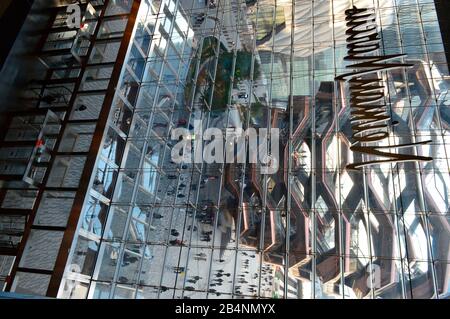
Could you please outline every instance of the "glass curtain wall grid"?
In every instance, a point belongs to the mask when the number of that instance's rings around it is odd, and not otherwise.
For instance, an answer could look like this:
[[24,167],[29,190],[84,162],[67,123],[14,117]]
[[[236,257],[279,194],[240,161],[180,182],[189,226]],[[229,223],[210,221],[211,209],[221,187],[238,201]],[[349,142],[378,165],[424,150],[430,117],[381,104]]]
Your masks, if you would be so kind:
[[50,17],[49,23],[36,56],[36,62],[48,68],[44,79],[31,79],[19,98],[28,108],[20,113],[14,112],[7,115],[8,124],[1,143],[2,179],[0,219],[0,256],[2,289],[18,293],[56,297],[80,210],[84,198],[103,132],[111,101],[127,48],[132,28],[139,4],[132,1],[80,1],[81,25],[71,29],[66,23],[69,17],[66,5],[48,9]]
[[[150,68],[132,78],[142,80],[138,85],[137,109],[131,122],[132,128],[143,132],[128,136],[111,202],[107,204],[92,198],[84,210],[109,213],[94,244],[85,241],[73,246],[72,254],[95,246],[95,261],[87,272],[68,271],[65,290],[76,296],[79,290],[93,298],[265,298],[428,298],[446,293],[446,264],[432,258],[434,252],[447,252],[446,205],[435,211],[436,217],[420,208],[426,200],[423,185],[428,170],[431,185],[440,180],[441,205],[447,201],[448,165],[446,156],[435,156],[445,150],[445,133],[436,127],[436,133],[418,133],[411,121],[411,105],[429,107],[429,124],[445,110],[445,104],[432,103],[433,98],[445,91],[447,69],[433,3],[362,1],[354,4],[376,8],[383,39],[382,53],[405,52],[415,66],[405,74],[387,72],[386,79],[392,86],[389,98],[394,100],[404,130],[392,138],[406,139],[412,134],[434,138],[433,148],[419,151],[434,155],[435,162],[419,169],[410,164],[382,165],[357,173],[345,171],[344,166],[351,156],[348,147],[345,89],[334,83],[334,77],[344,72],[345,38],[344,10],[351,4],[347,1],[294,3],[287,1],[247,3],[221,1],[199,5],[179,1],[176,5],[164,3],[158,16],[146,16],[154,23],[153,40],[146,58]],[[284,133],[282,170],[271,176],[261,175],[258,165],[187,163],[177,166],[171,160],[170,128],[186,127],[192,130],[194,120],[201,120],[204,127],[279,127]],[[174,8],[185,11],[192,24],[194,45],[180,55],[173,55],[172,43],[179,20],[173,22]],[[409,49],[402,37],[427,32],[427,44]],[[82,259],[69,267],[84,268],[86,260]],[[117,103],[127,103],[121,87]],[[178,67],[188,70],[174,79]],[[127,65],[124,76],[131,74]]]
[[[58,9],[39,58],[50,69],[44,83],[31,83],[23,98],[29,103],[37,103],[33,113],[12,116],[0,149],[0,172],[4,185],[0,194],[0,280],[6,281],[5,290],[66,298],[323,298],[446,298],[450,292],[449,159],[449,72],[434,0],[333,0],[317,1],[271,0],[139,0],[91,1],[83,6],[84,22],[80,30],[64,30],[65,8]],[[345,166],[370,158],[352,150],[352,127],[349,83],[334,79],[348,71],[346,10],[353,6],[374,10],[381,45],[374,55],[406,54],[392,62],[413,64],[409,67],[378,71],[389,116],[397,124],[389,127],[387,139],[373,145],[388,146],[432,140],[428,143],[398,152],[434,158],[428,162],[402,162],[371,165],[355,171]],[[280,129],[278,172],[264,175],[260,164],[242,163],[173,162],[172,151],[177,141],[170,136],[176,127],[189,130],[191,139],[207,146],[200,133],[216,127],[224,135],[228,128]],[[195,122],[202,124],[202,132],[194,131]],[[248,138],[243,151],[248,155]]]

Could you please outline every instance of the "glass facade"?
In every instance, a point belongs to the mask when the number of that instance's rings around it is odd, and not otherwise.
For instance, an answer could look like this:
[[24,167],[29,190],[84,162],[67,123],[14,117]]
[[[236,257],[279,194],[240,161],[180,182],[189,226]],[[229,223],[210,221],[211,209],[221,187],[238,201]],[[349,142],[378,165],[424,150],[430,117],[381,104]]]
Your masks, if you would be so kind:
[[[82,28],[63,32],[65,6],[55,13],[54,21],[39,58],[49,69],[43,86],[33,83],[26,89],[27,103],[36,104],[36,112],[12,117],[0,149],[0,177],[6,181],[0,193],[0,284],[5,281],[5,290],[64,298],[168,299],[195,298],[287,298],[295,299],[366,298],[446,298],[450,292],[449,208],[450,190],[449,132],[450,110],[448,64],[433,0],[325,0],[321,1],[255,0],[238,1],[226,0],[107,0],[84,3]],[[375,30],[378,34],[376,50],[366,56],[401,55],[389,62],[412,65],[376,71],[390,124],[384,140],[368,144],[385,148],[403,144],[430,142],[393,150],[405,155],[432,157],[432,161],[404,161],[379,163],[352,170],[346,165],[381,158],[350,150],[355,144],[355,124],[351,83],[335,78],[349,71],[349,23],[345,12],[353,7],[373,10]],[[265,174],[260,163],[190,161],[177,164],[172,154],[178,141],[173,130],[185,128],[193,145],[208,146],[201,136],[208,129],[215,128],[225,136],[229,128],[279,129],[278,170],[272,174]],[[243,151],[250,157],[247,138]]]

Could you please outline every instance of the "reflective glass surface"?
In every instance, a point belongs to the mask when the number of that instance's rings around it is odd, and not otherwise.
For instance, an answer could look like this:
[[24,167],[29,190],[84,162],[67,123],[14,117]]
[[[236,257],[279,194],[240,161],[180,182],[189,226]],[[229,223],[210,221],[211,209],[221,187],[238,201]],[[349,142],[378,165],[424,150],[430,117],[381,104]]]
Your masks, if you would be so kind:
[[[273,0],[234,1],[230,0],[142,0],[98,155],[96,167],[78,225],[77,240],[73,243],[59,297],[118,298],[438,298],[449,294],[450,185],[449,168],[449,73],[434,2],[427,0],[334,0],[312,1]],[[392,61],[412,65],[378,72],[390,118],[398,124],[389,127],[388,138],[377,146],[432,141],[407,149],[407,154],[432,157],[432,161],[395,162],[370,165],[360,170],[347,170],[347,164],[372,159],[350,149],[353,142],[349,83],[334,79],[347,71],[347,29],[345,11],[353,6],[373,10],[380,44],[376,55],[405,54]],[[201,162],[174,163],[172,153],[176,141],[171,136],[175,128],[186,128],[194,142],[199,135],[194,130],[194,123],[202,123],[202,133],[209,128],[279,129],[279,168],[274,174],[263,174],[260,163],[214,163]],[[106,85],[109,69],[96,66],[88,70],[82,86],[87,91],[91,85]],[[117,53],[115,42],[109,44],[110,56],[96,55],[96,50],[105,50],[106,43],[95,47],[90,58],[96,63],[112,61]],[[118,9],[106,8],[107,15],[129,12],[131,6],[123,5]],[[118,19],[118,35],[123,33],[122,21]]]

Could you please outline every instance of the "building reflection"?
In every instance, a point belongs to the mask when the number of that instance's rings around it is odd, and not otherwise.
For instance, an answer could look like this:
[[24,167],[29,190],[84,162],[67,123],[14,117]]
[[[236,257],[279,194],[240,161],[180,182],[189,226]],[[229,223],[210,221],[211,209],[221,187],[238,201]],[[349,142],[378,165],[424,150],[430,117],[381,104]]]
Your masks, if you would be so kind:
[[[350,151],[352,133],[348,86],[333,79],[345,71],[345,10],[351,6],[373,7],[373,1],[337,0],[309,2],[273,1],[218,1],[207,3],[184,0],[82,1],[84,28],[65,30],[66,1],[54,8],[35,61],[45,70],[45,77],[37,79],[34,73],[16,93],[25,110],[5,114],[5,132],[0,144],[0,202],[0,284],[4,291],[63,298],[442,298],[449,292],[449,170],[448,149],[449,103],[447,95],[449,85],[448,68],[434,3],[420,0],[378,1],[376,9],[382,46],[380,54],[408,54],[404,61],[415,65],[411,68],[381,72],[389,114],[395,122],[387,142],[393,145],[431,139],[432,143],[404,151],[433,158],[433,162],[372,165],[360,171],[347,171],[346,164],[363,160],[363,155]],[[193,129],[196,121],[202,122],[202,131],[216,127],[224,133],[231,128],[279,128],[279,168],[274,174],[265,174],[261,163],[250,163],[249,144],[235,148],[233,163],[173,162],[172,152],[177,141],[171,137],[175,128],[187,129],[193,146],[201,136]],[[247,162],[236,161],[243,152]]]

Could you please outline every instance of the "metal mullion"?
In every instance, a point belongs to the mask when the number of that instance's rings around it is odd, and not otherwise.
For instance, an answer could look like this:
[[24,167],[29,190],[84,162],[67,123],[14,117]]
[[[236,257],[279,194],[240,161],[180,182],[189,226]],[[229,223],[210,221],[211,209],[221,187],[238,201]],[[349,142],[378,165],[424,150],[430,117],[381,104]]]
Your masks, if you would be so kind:
[[119,36],[121,37],[117,37],[105,38],[95,39],[95,44],[105,44],[111,43],[118,42],[120,43],[123,38],[123,36]]
[[36,225],[32,225],[31,229],[47,231],[58,231],[62,232],[66,231],[66,227],[56,226],[46,226]]
[[90,189],[88,193],[89,196],[94,198],[106,205],[111,205],[111,200],[102,194],[97,191],[93,189]]
[[[122,18],[128,18],[130,14],[131,13],[121,13],[123,14],[119,14],[108,16],[104,16],[102,22],[106,21],[117,20],[122,20]],[[94,9],[101,9],[101,8],[94,6]],[[92,20],[91,18],[90,20]]]
[[[80,124],[78,125],[87,124],[96,124],[97,122],[97,120],[95,119],[79,120],[70,120],[70,118],[67,122],[67,124]],[[93,133],[88,133],[91,134]]]
[[[107,90],[105,89],[101,89],[99,90],[79,90],[76,95],[78,96],[81,95],[105,95],[107,94]],[[56,108],[58,110],[62,108],[55,107],[55,110]],[[98,118],[94,120],[98,121]]]
[[76,187],[50,187],[46,186],[45,188],[44,186],[44,190],[51,191],[67,191],[74,192],[78,190],[78,188]]
[[18,267],[17,270],[17,272],[22,272],[38,274],[49,275],[53,274],[51,270],[47,270],[32,268],[22,267]]
[[109,166],[113,169],[118,170],[120,170],[120,165],[115,163],[116,162],[111,161],[110,159],[105,157],[104,155],[100,154],[99,155],[99,159],[106,163]]
[[317,169],[316,152],[315,144],[316,128],[315,120],[316,106],[316,101],[314,96],[315,88],[315,59],[314,22],[315,17],[314,12],[315,1],[311,0],[311,32],[312,34],[311,38],[312,44],[311,67],[312,81],[310,78],[311,84],[311,96],[312,94],[311,103],[312,104],[311,111],[311,185],[311,208],[310,213],[312,225],[312,248],[311,246],[312,254],[311,268],[312,274],[312,280],[311,282],[313,295],[311,299],[316,299],[316,284],[317,244],[317,240],[316,207],[316,174]]

